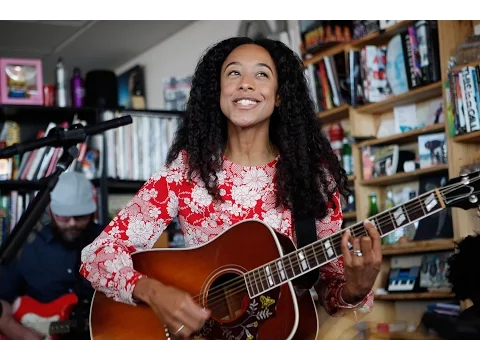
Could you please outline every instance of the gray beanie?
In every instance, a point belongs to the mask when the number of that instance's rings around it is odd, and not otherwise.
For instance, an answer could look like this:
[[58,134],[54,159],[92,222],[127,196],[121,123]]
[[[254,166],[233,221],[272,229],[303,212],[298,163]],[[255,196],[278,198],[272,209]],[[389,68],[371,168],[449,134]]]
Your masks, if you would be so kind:
[[94,188],[90,181],[80,172],[69,171],[61,174],[55,187],[51,193],[51,201],[50,206],[53,213],[59,216],[82,216],[94,213],[97,208],[94,198]]

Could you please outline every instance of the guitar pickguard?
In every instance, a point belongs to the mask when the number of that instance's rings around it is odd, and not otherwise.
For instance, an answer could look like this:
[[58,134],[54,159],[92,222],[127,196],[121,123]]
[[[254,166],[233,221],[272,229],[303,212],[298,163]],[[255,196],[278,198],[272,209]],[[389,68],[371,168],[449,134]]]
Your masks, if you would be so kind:
[[224,322],[218,321],[212,318],[205,323],[202,329],[195,334],[194,338],[218,339],[231,340],[254,340],[258,339],[259,330],[263,322],[275,316],[280,293],[279,289],[275,289],[252,299],[250,299],[247,307],[243,314],[235,320],[230,322]]
[[59,320],[59,315],[48,317],[49,318],[44,318],[34,313],[27,313],[22,317],[21,321],[22,325],[28,328],[32,329],[41,334],[44,335],[46,340],[51,339],[49,331],[51,324]]

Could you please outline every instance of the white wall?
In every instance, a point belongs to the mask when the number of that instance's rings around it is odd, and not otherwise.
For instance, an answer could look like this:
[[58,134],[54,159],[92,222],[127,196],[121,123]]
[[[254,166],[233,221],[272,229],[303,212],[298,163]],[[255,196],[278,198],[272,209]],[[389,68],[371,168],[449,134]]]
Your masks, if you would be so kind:
[[[196,65],[200,57],[208,47],[219,41],[232,36],[237,36],[241,21],[239,20],[209,20],[205,21],[197,21],[191,25],[128,62],[114,71],[119,74],[138,64],[143,66],[145,71],[146,95],[147,108],[154,109],[163,109],[163,79],[172,76],[189,76],[193,74]],[[299,46],[299,37],[298,22],[295,20],[288,20],[289,34],[292,48],[298,52]]]

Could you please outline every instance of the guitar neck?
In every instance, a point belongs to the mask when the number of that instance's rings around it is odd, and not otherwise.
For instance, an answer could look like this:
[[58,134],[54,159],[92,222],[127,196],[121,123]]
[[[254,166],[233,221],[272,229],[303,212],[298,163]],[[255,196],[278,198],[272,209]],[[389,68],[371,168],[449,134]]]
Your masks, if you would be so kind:
[[[281,285],[336,259],[342,254],[341,245],[341,239],[345,229],[330,236],[303,247],[276,260],[245,273],[246,284],[250,296],[254,297]],[[375,225],[381,237],[438,212],[446,207],[440,189],[435,189],[399,205],[386,210],[368,219]],[[369,236],[362,221],[347,228],[354,237]]]

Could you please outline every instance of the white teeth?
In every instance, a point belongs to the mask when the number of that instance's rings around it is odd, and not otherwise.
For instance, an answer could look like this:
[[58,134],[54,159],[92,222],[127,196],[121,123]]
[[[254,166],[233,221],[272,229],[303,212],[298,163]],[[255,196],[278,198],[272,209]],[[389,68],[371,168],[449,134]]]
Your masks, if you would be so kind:
[[241,105],[248,106],[248,105],[252,105],[256,104],[256,102],[251,100],[243,99],[239,100],[236,102]]

